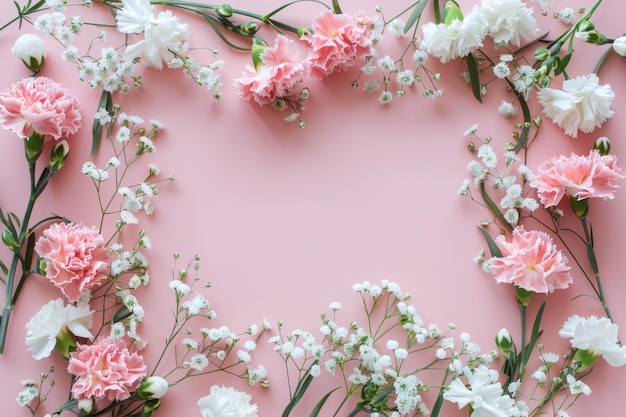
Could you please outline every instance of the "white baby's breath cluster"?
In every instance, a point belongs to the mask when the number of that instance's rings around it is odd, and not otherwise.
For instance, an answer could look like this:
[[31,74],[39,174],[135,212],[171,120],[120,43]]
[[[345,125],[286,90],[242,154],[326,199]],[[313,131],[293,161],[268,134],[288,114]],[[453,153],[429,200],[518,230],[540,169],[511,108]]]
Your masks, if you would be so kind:
[[[530,214],[539,208],[539,204],[536,199],[530,196],[530,190],[525,185],[534,179],[531,170],[525,165],[520,163],[520,159],[513,149],[513,145],[508,144],[503,158],[504,162],[504,168],[498,169],[499,162],[497,155],[491,144],[491,137],[480,137],[477,133],[478,125],[473,125],[464,132],[464,136],[470,136],[476,139],[478,143],[470,142],[469,149],[475,157],[468,164],[467,168],[473,180],[474,188],[479,189],[489,183],[493,189],[502,190],[503,193],[499,201],[500,208],[504,209],[504,217],[509,224],[518,225],[521,214],[525,213]],[[468,197],[473,200],[475,199],[470,184],[470,180],[464,180],[457,193]]]
[[[175,296],[175,322],[166,341],[166,348],[177,342],[183,346],[183,353],[176,358],[176,365],[164,375],[177,378],[177,383],[189,377],[224,371],[237,375],[251,385],[268,386],[267,373],[263,364],[253,366],[253,355],[257,347],[256,342],[260,335],[257,324],[250,325],[244,332],[235,333],[226,325],[203,326],[196,327],[191,325],[199,318],[213,321],[217,319],[217,315],[204,295],[197,286],[201,280],[199,273],[199,257],[196,256],[184,266],[173,271],[173,279],[168,283]],[[175,263],[180,255],[175,254]],[[203,288],[209,288],[211,284],[206,284]]]

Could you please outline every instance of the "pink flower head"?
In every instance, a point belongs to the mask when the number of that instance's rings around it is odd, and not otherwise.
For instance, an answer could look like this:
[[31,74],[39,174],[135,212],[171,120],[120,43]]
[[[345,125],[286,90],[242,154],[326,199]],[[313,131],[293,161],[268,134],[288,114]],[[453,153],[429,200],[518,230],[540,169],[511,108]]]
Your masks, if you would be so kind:
[[107,250],[104,246],[105,242],[103,236],[98,233],[95,228],[91,228],[78,224],[55,223],[45,230],[35,245],[35,250],[46,263],[46,277],[52,281],[61,291],[70,302],[76,302],[84,291],[96,285],[107,276],[109,256]]
[[68,372],[74,375],[76,379],[71,389],[73,397],[78,400],[92,398],[97,400],[106,398],[111,401],[121,401],[130,397],[131,393],[138,388],[142,380],[146,375],[146,368],[143,357],[135,352],[130,352],[123,340],[110,337],[98,339],[94,344],[90,345],[77,344],[77,350],[71,353],[68,368]]
[[314,32],[301,37],[310,47],[308,60],[312,63],[312,76],[318,78],[336,72],[344,71],[358,64],[363,57],[370,53],[371,41],[370,37],[373,24],[373,20],[361,12],[351,16],[343,14],[335,14],[331,11],[327,10],[314,19],[312,28]]
[[566,289],[572,281],[570,273],[570,268],[567,264],[567,259],[557,248],[548,234],[540,231],[525,231],[522,225],[513,230],[511,242],[507,242],[504,235],[498,236],[495,241],[503,256],[490,259],[491,269],[498,283],[511,283],[528,291],[539,293],[551,293],[556,289]]
[[535,188],[542,204],[546,207],[556,206],[565,194],[576,197],[579,201],[591,197],[600,197],[604,199],[613,199],[615,189],[620,188],[613,182],[624,177],[616,163],[617,159],[614,155],[602,155],[596,150],[591,150],[588,156],[580,156],[572,153],[570,157],[562,155],[553,158],[543,163],[538,169],[535,179],[530,185]]
[[29,138],[34,132],[44,136],[49,136],[57,140],[76,133],[81,125],[81,119],[79,103],[76,97],[59,84],[46,77],[25,78],[14,84],[11,88],[0,93],[0,123],[4,128],[13,132],[23,138]]
[[298,60],[289,49],[289,45],[292,41],[283,35],[278,35],[273,47],[266,47],[259,57],[262,63],[257,70],[251,65],[246,66],[244,77],[234,80],[235,87],[239,96],[247,100],[253,99],[260,105],[273,104],[277,99],[286,98],[293,94],[295,85],[303,81],[310,71],[309,62]]

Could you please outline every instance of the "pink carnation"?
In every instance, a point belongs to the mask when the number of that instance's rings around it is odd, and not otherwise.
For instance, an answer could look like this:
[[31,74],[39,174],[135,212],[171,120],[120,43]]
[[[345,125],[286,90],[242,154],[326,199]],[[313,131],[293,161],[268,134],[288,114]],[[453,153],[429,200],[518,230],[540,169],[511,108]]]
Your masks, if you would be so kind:
[[614,199],[613,191],[619,187],[612,182],[623,178],[621,170],[616,164],[617,158],[613,155],[602,155],[596,150],[591,150],[588,156],[579,156],[572,153],[569,158],[562,155],[553,158],[545,162],[539,167],[535,180],[531,182],[530,186],[536,189],[542,204],[546,207],[556,206],[565,194],[581,200],[591,197],[600,197],[604,199]]
[[502,283],[511,283],[528,291],[539,293],[551,293],[556,289],[565,289],[572,283],[572,279],[566,257],[559,251],[548,234],[540,231],[525,231],[522,225],[513,230],[511,242],[507,242],[504,235],[499,236],[494,240],[501,252],[502,257],[495,257],[490,260],[491,270],[497,282]]
[[335,14],[328,9],[315,19],[312,28],[314,32],[301,37],[310,47],[308,60],[312,62],[312,76],[318,78],[336,72],[344,71],[358,64],[361,59],[370,52],[370,48],[372,43],[370,38],[373,22],[371,18],[362,13],[358,13],[353,16],[342,14]]
[[61,291],[70,302],[76,302],[84,291],[96,285],[107,276],[109,256],[107,250],[104,246],[105,242],[103,236],[99,234],[95,228],[91,228],[78,224],[57,223],[50,226],[37,241],[34,249],[45,262],[46,266],[45,270],[47,278],[51,280]]
[[248,64],[243,78],[235,79],[234,84],[239,96],[247,100],[253,99],[260,105],[273,104],[277,99],[286,98],[295,93],[292,89],[308,75],[310,67],[309,62],[297,60],[289,50],[289,45],[292,41],[283,35],[278,35],[273,47],[266,47],[260,56],[262,64],[257,70]]
[[46,77],[35,77],[22,80],[0,94],[0,123],[4,128],[13,132],[23,138],[28,138],[35,132],[44,136],[50,136],[56,140],[76,133],[81,125],[81,119],[79,103],[76,97],[59,84]]
[[92,345],[77,344],[77,350],[71,353],[67,371],[77,377],[71,389],[74,398],[78,400],[90,398],[99,399],[107,399],[111,401],[121,401],[129,398],[132,392],[138,388],[142,380],[146,375],[146,367],[142,356],[134,352],[130,352],[123,340],[109,337],[99,339]]

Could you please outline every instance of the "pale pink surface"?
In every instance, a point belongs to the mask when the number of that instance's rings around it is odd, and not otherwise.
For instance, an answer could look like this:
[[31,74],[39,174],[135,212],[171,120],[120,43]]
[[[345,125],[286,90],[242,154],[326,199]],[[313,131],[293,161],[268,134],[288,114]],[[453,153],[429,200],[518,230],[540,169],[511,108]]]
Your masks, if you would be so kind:
[[106,399],[110,401],[127,399],[130,395],[139,385],[141,381],[146,375],[146,366],[141,355],[130,351],[123,340],[109,337],[99,339],[90,345],[78,343],[76,352],[71,353],[68,367],[68,371],[77,377],[72,387],[72,396],[78,400],[89,398],[96,400]]
[[104,246],[104,238],[95,228],[73,223],[56,223],[47,228],[35,244],[35,250],[46,263],[46,276],[55,286],[59,288],[69,302],[76,302],[85,291],[96,286],[107,277],[109,257],[108,251]]
[[526,231],[521,225],[513,230],[510,242],[505,235],[499,235],[495,241],[503,256],[491,258],[492,271],[497,282],[514,284],[528,291],[547,294],[552,292],[556,289],[565,289],[571,284],[572,278],[567,259],[555,245],[550,235],[546,233],[534,230]]
[[[488,95],[479,105],[457,75],[463,65],[437,66],[445,81],[447,100],[423,100],[416,91],[384,108],[370,96],[349,85],[358,72],[337,73],[318,83],[307,83],[312,90],[305,114],[308,126],[303,130],[282,121],[282,114],[241,100],[228,81],[240,77],[250,55],[231,51],[215,40],[224,61],[224,99],[216,105],[177,72],[144,71],[144,82],[154,86],[119,98],[129,112],[162,120],[167,127],[159,136],[154,160],[164,173],[175,172],[177,180],[161,187],[155,214],[145,222],[153,243],[151,284],[141,294],[147,317],[141,327],[152,342],[142,353],[147,364],[154,364],[171,318],[171,291],[167,286],[174,250],[186,257],[201,255],[201,274],[214,283],[207,296],[218,315],[217,322],[241,329],[264,318],[284,321],[286,329],[306,328],[315,331],[320,325],[319,314],[333,301],[342,301],[345,319],[360,306],[350,287],[357,281],[387,278],[401,283],[426,320],[443,326],[452,321],[486,349],[493,347],[493,337],[504,325],[513,332],[519,330],[519,317],[511,285],[498,285],[471,261],[485,243],[475,225],[487,215],[483,209],[455,195],[460,182],[467,177],[468,154],[463,131],[474,123],[500,141],[510,140],[510,120],[500,119],[495,110],[506,96]],[[247,391],[259,406],[259,417],[279,416],[288,400],[283,364],[268,346],[259,345],[259,359],[269,370],[271,389],[252,388],[227,375],[209,375],[169,389],[156,416],[200,416],[196,403],[215,383]],[[30,417],[15,401],[21,379],[37,378],[49,365],[34,360],[24,346],[25,322],[59,292],[45,280],[29,279],[24,289],[28,295],[13,313],[8,351],[0,357],[0,396],[7,416]],[[590,214],[608,300],[617,322],[626,323],[626,305],[619,302],[626,290],[622,237],[626,235],[623,219],[626,195],[619,190],[612,201],[598,201]],[[83,127],[73,145],[68,162],[43,195],[36,218],[59,212],[74,220],[94,225],[98,209],[91,180],[78,174],[84,161],[90,160],[90,130]],[[547,300],[542,341],[557,350],[570,346],[557,332],[570,314],[604,314],[592,297],[571,298],[591,290],[578,270],[571,286],[547,296],[535,295],[528,311],[536,311],[542,300]],[[620,161],[626,158],[622,138],[626,120],[614,117],[592,134],[580,134],[574,143],[546,118],[528,164],[534,168],[552,156],[572,151],[584,155],[598,135],[608,136]],[[591,398],[580,398],[569,416],[619,415],[624,406],[622,393],[626,391],[626,370],[599,362],[587,380],[593,391]],[[23,145],[9,132],[0,132],[2,155],[11,155],[0,164],[1,206],[21,212],[29,187],[23,165]],[[42,74],[56,79],[80,97],[85,120],[92,118],[100,93],[86,89],[69,66],[58,57],[60,46],[49,44],[48,60]],[[0,32],[0,52],[8,63],[0,71],[5,86],[28,75],[21,62],[8,59],[18,29],[15,25]],[[66,401],[70,382],[61,376],[68,362],[53,354],[57,383],[43,412]],[[602,79],[617,86],[623,78],[623,62],[609,56]],[[321,10],[311,4],[310,14],[296,8],[283,11],[306,27]],[[191,38],[201,36],[205,45],[215,34],[196,20],[190,23]],[[343,11],[373,10],[375,1],[353,0],[342,2]],[[615,34],[623,31],[611,7],[603,8],[595,24],[614,22]],[[262,12],[273,10],[280,2],[265,0],[242,3],[242,7]],[[586,60],[576,63],[580,73],[588,73],[603,48],[591,48]],[[325,384],[303,399],[301,408],[310,410],[331,385]],[[442,416],[461,417],[469,415],[454,404],[446,404]],[[15,11],[11,2],[0,4],[3,16],[13,16]],[[626,108],[624,94],[617,94],[613,106]],[[110,155],[104,151],[94,159],[102,165]],[[573,4],[557,0],[554,9]]]
[[362,12],[358,12],[354,15],[342,14],[337,15],[327,10],[314,19],[312,27],[313,33],[303,36],[303,40],[308,43],[310,49],[308,58],[312,64],[312,75],[319,78],[332,73],[345,71],[357,65],[361,66],[364,62],[365,55],[369,53],[371,45],[369,37],[371,32],[372,19]]
[[535,180],[531,183],[531,187],[535,188],[542,204],[548,207],[557,206],[562,198],[566,195],[582,200],[593,197],[607,199],[613,199],[618,188],[617,181],[624,178],[622,174],[615,155],[608,155],[602,156],[597,150],[591,150],[588,155],[577,155],[573,153],[568,157],[564,155],[552,158],[538,167]]
[[33,132],[59,140],[63,137],[67,137],[76,133],[80,127],[81,123],[80,107],[76,97],[60,84],[46,77],[38,77],[36,78],[25,78],[0,93],[0,125],[23,138],[29,137]]

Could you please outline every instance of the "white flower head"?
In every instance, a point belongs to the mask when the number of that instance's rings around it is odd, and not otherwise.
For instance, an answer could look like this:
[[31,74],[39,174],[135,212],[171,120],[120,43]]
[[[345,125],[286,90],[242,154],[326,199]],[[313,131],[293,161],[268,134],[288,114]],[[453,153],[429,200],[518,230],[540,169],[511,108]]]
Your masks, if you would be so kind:
[[618,338],[618,327],[609,318],[592,316],[584,318],[577,315],[573,315],[566,320],[558,334],[563,338],[571,338],[571,346],[577,349],[589,351],[602,356],[611,366],[616,367],[622,366],[626,364],[626,346],[619,345]]
[[427,23],[422,26],[423,38],[420,47],[439,59],[443,63],[453,60],[459,57],[465,57],[475,49],[482,46],[484,37],[487,33],[488,23],[480,8],[475,7],[461,20],[456,19],[448,24],[435,24],[431,22]]
[[538,91],[537,95],[538,101],[544,106],[544,113],[570,136],[576,137],[578,130],[588,133],[601,126],[606,120],[614,115],[611,107],[615,94],[608,84],[600,85],[598,76],[594,73],[585,76],[581,76],[563,81],[563,89],[543,88]]
[[93,337],[89,329],[92,326],[93,312],[89,310],[89,305],[83,304],[76,306],[69,304],[64,306],[63,300],[59,298],[46,303],[30,320],[26,326],[27,332],[25,340],[28,350],[32,352],[34,358],[38,360],[49,356],[56,346],[57,338],[63,331],[68,331],[78,337],[93,339]]
[[210,388],[210,394],[201,398],[198,402],[198,406],[203,417],[228,417],[232,416],[243,417],[257,417],[257,408],[256,404],[250,404],[251,396],[244,392],[238,391],[231,387],[219,386],[215,385]]
[[526,6],[526,4],[520,0],[483,0],[481,4],[483,13],[488,22],[489,34],[493,39],[496,44],[503,44],[510,43],[515,46],[520,46],[521,42],[521,38],[528,40],[538,32],[536,21],[532,15],[534,10]]

